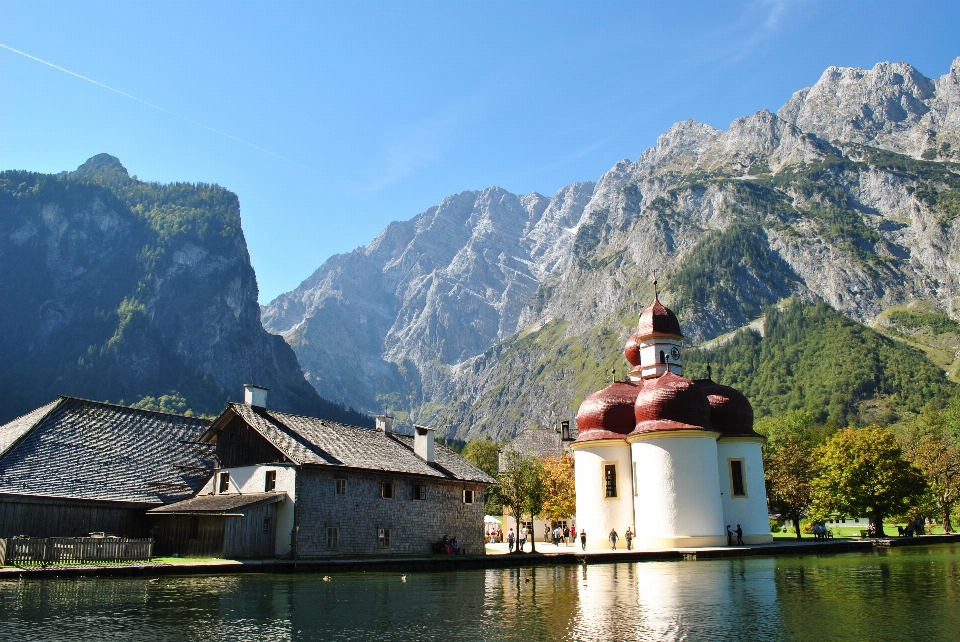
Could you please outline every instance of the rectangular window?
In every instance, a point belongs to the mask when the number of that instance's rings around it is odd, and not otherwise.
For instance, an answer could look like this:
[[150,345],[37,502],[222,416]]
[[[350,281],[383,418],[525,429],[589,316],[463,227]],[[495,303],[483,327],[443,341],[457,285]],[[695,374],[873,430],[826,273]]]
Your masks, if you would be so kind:
[[617,498],[617,475],[616,464],[606,464],[603,466],[604,474],[604,478],[605,498]]
[[390,546],[390,529],[380,528],[382,529],[378,529],[378,548],[386,548]]
[[731,492],[734,497],[742,497],[746,495],[743,472],[743,459],[735,459],[730,461]]
[[394,499],[394,486],[392,482],[381,482],[381,497],[384,499]]
[[331,549],[338,549],[338,527],[328,527],[326,530],[326,548]]
[[262,529],[263,533],[270,533],[272,528],[272,517],[264,517],[263,522]]
[[230,486],[230,476],[229,472],[221,472],[219,479],[219,493],[228,493]]
[[418,501],[422,501],[426,500],[426,485],[420,484],[414,484],[413,487],[413,500]]
[[463,490],[463,504],[474,504],[474,490]]
[[344,478],[336,478],[335,482],[336,484],[336,495],[346,495],[346,486],[347,480]]
[[276,482],[277,470],[268,470],[265,474],[265,481],[264,492],[271,492],[275,490],[276,486]]

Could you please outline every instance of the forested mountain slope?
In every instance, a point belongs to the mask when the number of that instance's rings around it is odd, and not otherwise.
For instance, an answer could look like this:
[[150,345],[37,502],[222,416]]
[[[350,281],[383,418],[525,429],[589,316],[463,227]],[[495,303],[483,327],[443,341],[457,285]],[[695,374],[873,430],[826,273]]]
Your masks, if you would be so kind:
[[[535,194],[517,196],[496,188],[456,195],[409,221],[391,224],[370,246],[330,259],[299,287],[264,308],[265,327],[286,337],[315,387],[328,397],[372,411],[391,410],[403,421],[417,420],[462,438],[486,433],[506,437],[527,426],[569,418],[584,396],[610,378],[611,368],[625,369],[620,349],[651,297],[653,276],[658,275],[663,300],[680,315],[689,345],[712,339],[763,315],[768,306],[791,296],[808,303],[822,301],[854,322],[872,324],[885,310],[919,301],[956,320],[960,290],[960,58],[943,78],[929,79],[906,63],[879,63],[873,70],[829,68],[814,86],[799,91],[775,114],[765,111],[734,121],[726,132],[690,120],[676,124],[634,162],[622,160],[596,182],[571,185],[550,198]],[[869,395],[854,395],[833,415],[839,422],[875,406]],[[875,379],[889,362],[873,359]]]
[[240,224],[237,195],[215,185],[145,183],[131,177],[116,158],[103,154],[90,159],[76,171],[53,176],[20,171],[0,172],[0,395],[0,423],[33,409],[62,394],[105,400],[158,405],[161,397],[174,401],[172,409],[217,415],[227,400],[242,399],[244,382],[270,387],[270,405],[279,409],[363,423],[367,418],[322,399],[304,379],[294,353],[281,338],[263,331],[257,299],[257,287]]

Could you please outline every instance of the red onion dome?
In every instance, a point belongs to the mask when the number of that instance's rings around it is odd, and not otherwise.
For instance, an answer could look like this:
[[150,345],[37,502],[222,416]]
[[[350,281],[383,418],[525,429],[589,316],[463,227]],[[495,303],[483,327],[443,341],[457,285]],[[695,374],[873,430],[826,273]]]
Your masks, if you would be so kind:
[[675,314],[660,303],[658,299],[655,299],[654,303],[641,313],[638,325],[638,330],[635,336],[642,338],[655,335],[668,335],[682,337],[679,322]]
[[628,340],[624,349],[624,355],[627,361],[633,366],[639,366],[641,363],[640,348],[637,334],[633,334]]
[[579,442],[601,439],[619,439],[630,433],[635,427],[634,404],[641,387],[640,382],[618,381],[603,389],[588,396],[580,406],[576,418]]
[[635,400],[635,414],[636,426],[632,434],[640,434],[658,431],[701,429],[712,429],[710,421],[710,405],[706,395],[690,380],[672,373],[668,372],[655,379],[648,379]]
[[747,436],[754,437],[761,436],[753,430],[754,413],[751,405],[745,396],[736,389],[706,379],[695,381],[696,385],[707,397],[711,407],[710,420],[713,427],[725,436]]

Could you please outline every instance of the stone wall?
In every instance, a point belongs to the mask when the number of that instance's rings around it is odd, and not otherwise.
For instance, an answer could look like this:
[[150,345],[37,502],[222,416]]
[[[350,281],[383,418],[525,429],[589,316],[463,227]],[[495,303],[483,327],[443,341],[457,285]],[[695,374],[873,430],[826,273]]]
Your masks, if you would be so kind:
[[[431,553],[431,544],[448,535],[457,538],[466,554],[477,555],[484,553],[483,527],[484,507],[484,485],[386,473],[382,474],[353,471],[333,471],[302,468],[297,475],[298,558],[335,556],[420,554]],[[337,548],[327,548],[327,528],[338,528]],[[381,482],[393,482],[394,499],[381,498]],[[423,500],[413,500],[415,484],[425,484],[427,497]],[[389,546],[379,546],[379,529],[390,529]],[[346,492],[342,496],[336,493],[336,478],[346,479]],[[471,490],[475,492],[474,504],[464,504],[463,490]]]

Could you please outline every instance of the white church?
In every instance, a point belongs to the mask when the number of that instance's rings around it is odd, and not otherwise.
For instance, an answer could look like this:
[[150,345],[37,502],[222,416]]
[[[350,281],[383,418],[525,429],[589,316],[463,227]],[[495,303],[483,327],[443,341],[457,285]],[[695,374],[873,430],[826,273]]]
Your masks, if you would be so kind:
[[761,450],[763,438],[753,430],[753,409],[743,393],[708,379],[692,380],[683,377],[681,354],[683,336],[676,316],[656,299],[641,315],[637,331],[627,342],[624,353],[632,368],[626,381],[614,381],[610,386],[587,397],[577,412],[578,437],[571,447],[574,452],[578,531],[586,531],[589,549],[610,548],[609,532],[616,529],[621,549],[627,526],[636,533],[636,548],[671,548],[727,545],[726,526],[742,528],[744,544],[771,543]]

